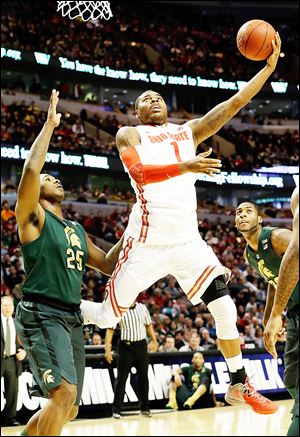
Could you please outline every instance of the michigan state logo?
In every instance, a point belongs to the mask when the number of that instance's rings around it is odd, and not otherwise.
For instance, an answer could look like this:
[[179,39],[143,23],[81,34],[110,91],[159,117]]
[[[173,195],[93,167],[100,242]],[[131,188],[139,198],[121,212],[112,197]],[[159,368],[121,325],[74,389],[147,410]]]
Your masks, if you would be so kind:
[[43,374],[43,380],[45,384],[49,384],[54,382],[55,379],[54,378],[52,374],[51,376],[52,369],[50,369],[46,370]]
[[76,231],[72,228],[68,226],[67,225],[64,229],[66,237],[68,241],[69,246],[73,247],[77,246],[80,250],[81,248],[81,243],[80,239],[75,232]]

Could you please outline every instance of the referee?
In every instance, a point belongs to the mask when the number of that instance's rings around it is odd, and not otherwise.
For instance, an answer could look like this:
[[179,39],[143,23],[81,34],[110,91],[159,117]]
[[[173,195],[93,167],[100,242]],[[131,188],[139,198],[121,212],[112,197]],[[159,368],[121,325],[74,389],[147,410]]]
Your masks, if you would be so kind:
[[[134,303],[124,315],[118,324],[120,331],[120,338],[118,346],[117,376],[115,386],[114,399],[112,412],[115,419],[121,418],[121,413],[125,392],[125,387],[127,378],[132,366],[136,366],[138,381],[138,393],[139,397],[141,414],[149,418],[151,414],[149,407],[148,392],[149,388],[148,373],[149,356],[148,358],[146,335],[148,335],[153,341],[154,346],[152,352],[156,351],[158,347],[156,336],[147,307],[141,303]],[[108,363],[112,363],[112,340],[115,328],[109,328],[106,330],[105,343],[105,357]]]

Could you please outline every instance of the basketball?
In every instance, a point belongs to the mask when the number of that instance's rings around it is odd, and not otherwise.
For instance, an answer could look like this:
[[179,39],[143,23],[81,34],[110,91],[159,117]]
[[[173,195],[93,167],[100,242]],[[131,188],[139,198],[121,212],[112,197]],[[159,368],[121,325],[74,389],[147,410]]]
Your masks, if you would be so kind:
[[268,58],[271,54],[273,49],[272,44],[273,38],[275,41],[275,31],[273,27],[267,22],[259,19],[255,19],[247,22],[242,25],[237,34],[236,40],[238,49],[242,55],[251,60],[258,61],[264,60]]

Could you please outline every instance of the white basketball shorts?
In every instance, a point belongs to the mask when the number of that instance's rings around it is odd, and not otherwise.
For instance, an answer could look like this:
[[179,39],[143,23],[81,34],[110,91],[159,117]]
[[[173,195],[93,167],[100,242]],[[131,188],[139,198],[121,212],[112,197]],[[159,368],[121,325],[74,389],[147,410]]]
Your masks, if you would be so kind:
[[107,284],[106,289],[107,294],[104,302],[101,306],[105,314],[103,323],[108,326],[114,326],[135,300],[139,293],[145,290],[161,278],[170,274],[174,276],[190,301],[195,305],[201,302],[201,296],[214,278],[220,275],[224,275],[227,282],[230,277],[231,271],[222,265],[213,251],[200,236],[196,240],[176,245],[151,245],[139,242],[130,237],[124,240],[123,248],[120,253],[118,262],[112,275]]

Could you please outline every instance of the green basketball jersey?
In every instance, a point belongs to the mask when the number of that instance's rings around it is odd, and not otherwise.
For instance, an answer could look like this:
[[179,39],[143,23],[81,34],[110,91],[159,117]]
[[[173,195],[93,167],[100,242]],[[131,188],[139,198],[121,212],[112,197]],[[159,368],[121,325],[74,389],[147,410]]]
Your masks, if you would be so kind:
[[[277,287],[279,270],[282,259],[273,251],[271,243],[271,233],[276,228],[272,227],[263,227],[261,233],[259,237],[258,247],[258,251],[256,253],[247,243],[246,248],[246,254],[248,261],[260,275],[262,277],[276,288]],[[295,305],[299,303],[299,282],[293,292],[288,302],[288,307],[290,308]]]
[[67,220],[62,220],[49,211],[45,211],[45,221],[44,226],[40,235],[37,239],[21,247],[23,256],[26,275],[22,288],[24,295],[30,294],[60,301],[66,304],[79,304],[81,299],[81,288],[83,275],[87,257],[87,245],[85,232],[82,226],[75,222]]
[[201,369],[197,370],[196,371],[194,367],[195,366],[191,365],[190,366],[186,366],[182,367],[182,373],[185,378],[185,382],[187,386],[190,390],[196,391],[199,386],[199,385],[203,384],[204,379],[205,380],[209,380],[211,384],[211,379],[212,371],[203,365]]

